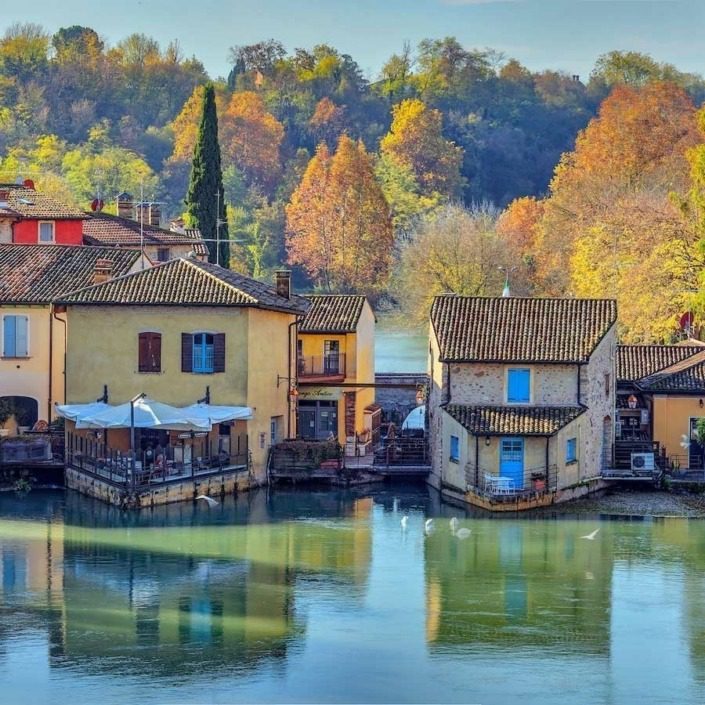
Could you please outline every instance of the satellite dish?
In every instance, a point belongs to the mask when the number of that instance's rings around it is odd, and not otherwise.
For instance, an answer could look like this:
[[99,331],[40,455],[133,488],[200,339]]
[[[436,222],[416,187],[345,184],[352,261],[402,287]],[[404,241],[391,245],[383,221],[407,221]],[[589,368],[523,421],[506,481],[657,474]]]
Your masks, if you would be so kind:
[[25,188],[34,190],[35,189],[35,185],[32,179],[25,179],[22,184]]
[[691,312],[685,312],[680,316],[679,323],[680,328],[684,331],[688,331],[692,329],[694,322],[694,314]]

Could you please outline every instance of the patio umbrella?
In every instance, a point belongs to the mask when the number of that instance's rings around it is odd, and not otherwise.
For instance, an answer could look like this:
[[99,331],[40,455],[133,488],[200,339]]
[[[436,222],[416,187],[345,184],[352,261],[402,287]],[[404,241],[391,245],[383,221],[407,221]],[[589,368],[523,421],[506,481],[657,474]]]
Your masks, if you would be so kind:
[[[210,431],[211,425],[206,418],[191,417],[182,409],[149,399],[145,397],[134,402],[134,428],[166,429],[188,431]],[[117,406],[110,406],[96,413],[87,413],[79,415],[76,419],[76,428],[129,428],[133,425],[131,421],[131,406],[128,402]]]
[[93,415],[109,409],[109,405],[103,402],[91,402],[93,403],[62,405],[56,404],[55,409],[60,416],[67,419],[75,421],[80,417]]
[[239,420],[248,420],[253,418],[253,412],[250,407],[236,406],[225,406],[213,405],[202,403],[196,403],[181,409],[182,413],[188,417],[200,421],[205,420],[211,425],[228,421]]
[[420,405],[411,411],[404,420],[402,426],[402,431],[411,430],[423,430],[425,427],[425,415],[426,409],[425,405]]

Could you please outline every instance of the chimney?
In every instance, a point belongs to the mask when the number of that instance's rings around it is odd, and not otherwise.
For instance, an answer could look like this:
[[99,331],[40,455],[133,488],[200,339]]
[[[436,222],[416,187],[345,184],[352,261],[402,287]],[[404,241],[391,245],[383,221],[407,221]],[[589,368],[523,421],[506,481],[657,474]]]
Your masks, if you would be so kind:
[[136,202],[134,210],[134,220],[138,223],[142,222],[142,224],[146,226],[150,224],[149,219],[149,204],[146,202]]
[[161,223],[161,208],[159,203],[149,203],[149,212],[148,225],[156,227],[160,227]]
[[133,219],[134,215],[134,204],[132,195],[124,192],[117,195],[117,215],[122,218]]
[[276,282],[276,292],[278,296],[288,299],[291,297],[291,274],[290,270],[279,270],[275,272]]
[[112,278],[113,262],[108,259],[101,258],[96,260],[94,267],[93,284],[99,284],[109,280]]

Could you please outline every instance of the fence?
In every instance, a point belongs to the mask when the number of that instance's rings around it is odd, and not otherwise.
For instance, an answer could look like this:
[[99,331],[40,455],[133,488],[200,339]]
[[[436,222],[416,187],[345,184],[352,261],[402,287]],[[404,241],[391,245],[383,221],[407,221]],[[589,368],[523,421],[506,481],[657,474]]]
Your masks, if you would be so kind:
[[558,482],[558,473],[556,465],[551,465],[525,469],[519,478],[512,475],[500,475],[489,472],[483,468],[477,468],[468,462],[465,469],[466,485],[469,490],[491,497],[509,496],[514,498],[524,495],[532,495],[548,493],[556,490]]
[[299,378],[314,377],[339,376],[345,376],[346,372],[346,359],[343,353],[320,356],[298,356],[298,374]]
[[401,436],[392,439],[386,438],[381,445],[374,453],[374,465],[390,467],[417,466],[426,466],[430,464],[427,440],[426,436]]
[[74,434],[67,434],[66,463],[73,468],[98,477],[114,485],[127,488],[181,481],[193,477],[216,474],[225,470],[249,468],[249,451],[247,434],[231,437],[231,452],[218,451],[205,439],[199,443],[166,446],[160,454],[155,456],[154,451],[137,451],[133,462],[131,453],[113,449],[97,441]]

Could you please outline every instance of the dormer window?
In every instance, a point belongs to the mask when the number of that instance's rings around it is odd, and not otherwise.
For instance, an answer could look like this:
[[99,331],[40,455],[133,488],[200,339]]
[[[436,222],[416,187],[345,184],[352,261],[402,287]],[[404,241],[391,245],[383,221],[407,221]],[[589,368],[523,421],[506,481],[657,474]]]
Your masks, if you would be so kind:
[[530,369],[521,369],[516,368],[507,370],[507,403],[526,404],[530,403],[531,399],[531,373]]
[[38,239],[39,243],[53,243],[55,240],[54,229],[54,225],[55,225],[53,221],[40,221],[39,226]]

